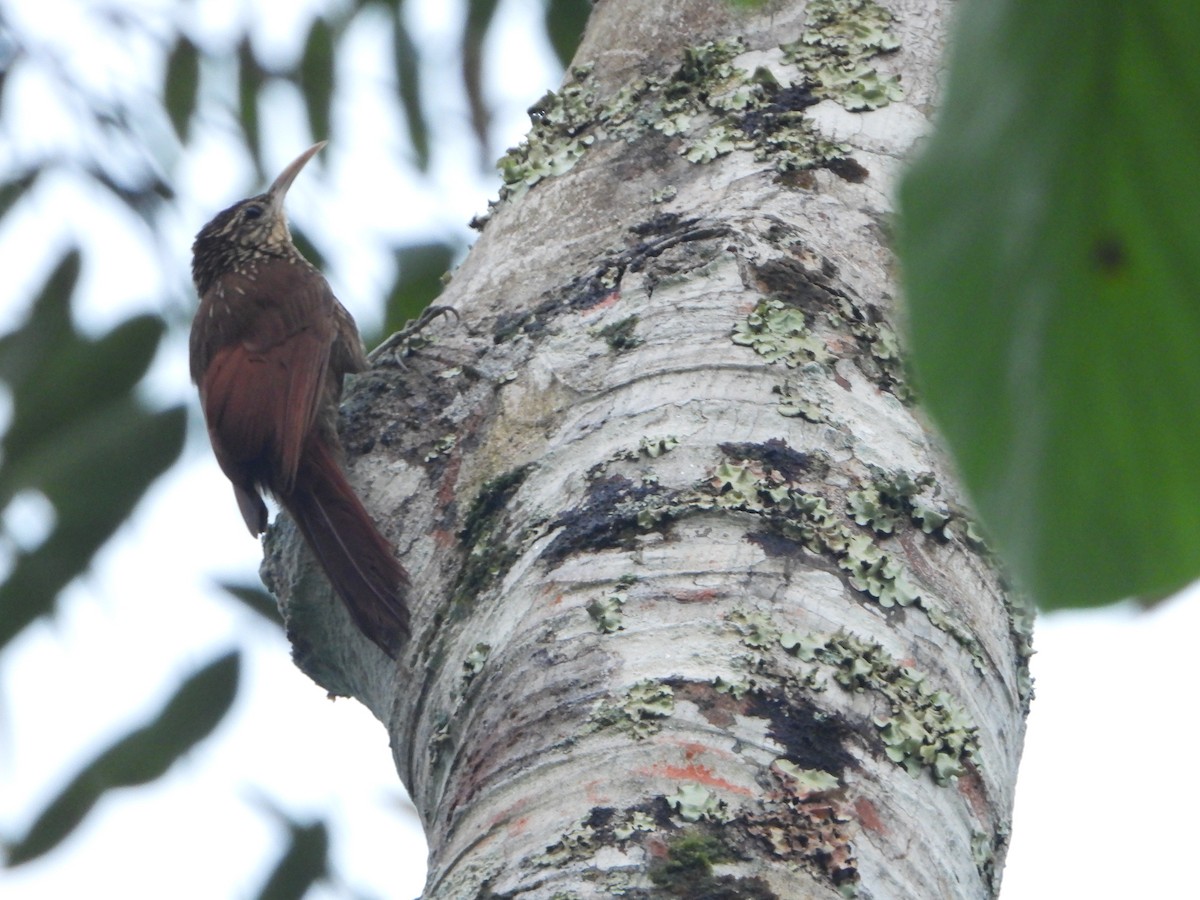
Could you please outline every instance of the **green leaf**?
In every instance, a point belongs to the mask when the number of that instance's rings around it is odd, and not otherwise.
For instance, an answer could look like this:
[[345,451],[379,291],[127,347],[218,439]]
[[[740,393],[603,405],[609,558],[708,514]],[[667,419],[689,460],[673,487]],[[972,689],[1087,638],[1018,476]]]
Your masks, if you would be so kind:
[[52,355],[63,342],[76,340],[71,322],[70,301],[80,273],[80,253],[73,249],[62,260],[51,275],[35,303],[28,321],[18,330],[0,338],[0,379],[17,391],[30,380],[48,355]]
[[328,874],[329,837],[327,826],[321,820],[304,826],[288,820],[289,837],[288,845],[258,896],[258,900],[302,900],[314,884],[326,878]]
[[418,167],[423,172],[427,171],[430,159],[429,130],[420,96],[420,56],[419,49],[412,39],[403,21],[399,8],[395,17],[394,52],[399,98]]
[[182,142],[187,142],[189,124],[196,105],[199,83],[199,54],[195,45],[185,37],[180,37],[168,57],[164,94],[165,106],[177,134]]
[[408,320],[416,318],[442,291],[442,278],[448,270],[457,249],[453,245],[445,243],[433,243],[407,246],[396,251],[399,274],[387,300],[384,328],[384,334],[391,334],[401,329]]
[[55,509],[56,527],[36,550],[17,557],[9,577],[0,586],[0,648],[38,616],[51,612],[57,593],[86,568],[94,554],[122,524],[151,483],[179,456],[186,428],[186,413],[182,406],[151,414],[131,397],[75,421],[57,433],[54,441],[19,459],[7,459],[1,474],[8,495],[26,487],[40,490]]
[[6,847],[6,865],[11,868],[39,857],[53,849],[69,835],[108,790],[145,784],[164,775],[173,763],[212,732],[228,712],[236,696],[240,667],[240,656],[235,650],[219,658],[188,678],[153,720],[127,734],[102,752],[76,775],[37,817],[24,836]]
[[1178,588],[1200,573],[1200,367],[1196,361],[1200,316],[1195,287],[1200,283],[1200,171],[1194,156],[1200,141],[1200,70],[1193,50],[1200,42],[1200,6],[1166,1],[1077,4],[1066,0],[973,0],[963,3],[943,113],[936,133],[902,185],[900,247],[910,305],[911,347],[922,396],[944,433],[988,532],[1019,581],[1046,607],[1096,604]]
[[4,182],[0,184],[0,217],[7,213],[13,204],[28,193],[36,180],[39,170],[33,170]]
[[260,177],[263,176],[258,108],[258,96],[266,77],[255,56],[249,37],[244,37],[238,47],[238,113],[248,148]]
[[545,25],[549,39],[559,60],[564,67],[569,65],[579,44],[591,11],[591,0],[548,0],[545,13]]
[[81,338],[71,325],[70,301],[81,268],[78,254],[69,253],[51,275],[22,327],[0,339],[0,377],[10,391],[13,413],[3,444],[3,465],[0,469],[0,510],[21,490],[37,490],[54,509],[54,528],[44,541],[32,551],[15,556],[8,576],[0,586],[0,648],[33,620],[51,611],[58,592],[88,565],[93,555],[121,523],[152,481],[179,456],[187,419],[182,407],[158,413],[145,409],[131,394],[155,354],[164,326],[156,316],[135,316],[95,341]]
[[464,23],[462,42],[462,77],[469,108],[470,121],[481,152],[481,166],[486,169],[491,169],[491,158],[488,151],[488,134],[490,126],[490,112],[484,94],[482,83],[483,52],[488,31],[498,4],[498,0],[469,0],[467,16]]
[[[141,380],[154,356],[164,329],[164,322],[158,316],[142,315],[123,322],[97,341],[82,340],[73,334],[64,334],[53,352],[45,353],[32,360],[26,377],[12,386],[14,411],[12,423],[4,437],[4,452],[14,458],[31,452],[38,442],[51,438],[58,429],[68,427],[71,421],[124,396]],[[42,314],[40,309],[35,309],[35,316]]]
[[303,93],[313,137],[318,140],[327,139],[330,135],[331,107],[334,85],[334,32],[329,23],[323,19],[318,19],[313,22],[304,51],[299,72],[299,83]]
[[278,606],[273,596],[260,586],[240,585],[222,581],[218,586],[223,590],[244,604],[253,611],[274,624],[279,625],[282,621]]

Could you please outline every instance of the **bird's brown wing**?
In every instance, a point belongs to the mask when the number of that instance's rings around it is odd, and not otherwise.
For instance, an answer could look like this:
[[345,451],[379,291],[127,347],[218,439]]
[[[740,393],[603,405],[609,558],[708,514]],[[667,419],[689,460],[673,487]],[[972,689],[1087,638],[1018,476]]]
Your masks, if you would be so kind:
[[223,294],[200,312],[209,316],[209,339],[204,356],[208,359],[198,378],[203,409],[217,459],[236,487],[259,484],[277,494],[291,492],[304,443],[316,420],[324,392],[335,326],[333,315],[335,300],[323,278],[306,277],[300,268],[282,264],[252,278],[228,275],[217,288]]

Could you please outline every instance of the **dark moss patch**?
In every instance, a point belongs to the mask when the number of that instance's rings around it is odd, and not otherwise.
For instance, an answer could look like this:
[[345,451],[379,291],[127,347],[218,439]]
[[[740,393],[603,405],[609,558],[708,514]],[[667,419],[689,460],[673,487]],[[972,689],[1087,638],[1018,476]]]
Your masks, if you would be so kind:
[[517,313],[505,313],[498,316],[493,329],[493,343],[499,344],[511,339],[517,335],[526,331],[544,328],[534,321],[533,313],[529,311]]
[[561,561],[571,554],[583,550],[598,550],[622,545],[629,539],[645,530],[639,523],[639,515],[651,506],[667,506],[667,492],[659,486],[635,483],[620,475],[612,475],[592,482],[583,503],[579,508],[562,514],[551,525],[551,529],[562,529],[542,555],[544,560],[551,564]]
[[746,536],[746,540],[760,547],[767,556],[774,558],[799,556],[803,551],[803,547],[799,542],[776,533],[768,532],[752,532]]
[[828,276],[808,269],[801,261],[789,256],[784,256],[769,260],[755,267],[755,275],[761,287],[772,296],[811,315],[828,310],[836,305],[835,294]]
[[591,812],[588,818],[584,821],[583,825],[598,831],[607,828],[613,820],[616,814],[616,810],[611,807],[594,807]]
[[[681,217],[679,213],[665,212],[658,214],[648,221],[630,227],[629,231],[639,236],[644,237],[656,235],[661,235],[681,227]],[[692,227],[699,219],[692,218],[682,222],[682,227]]]
[[719,448],[730,458],[738,461],[747,460],[759,461],[782,476],[785,481],[798,482],[807,478],[820,477],[826,468],[825,463],[813,455],[794,450],[780,439],[772,439],[764,443],[722,443]]
[[635,313],[603,328],[599,332],[599,336],[604,339],[612,350],[619,352],[639,346],[643,341],[634,335],[634,330],[641,319]]
[[825,161],[824,167],[840,178],[851,183],[863,183],[869,176],[869,170],[853,159],[846,157],[838,157]]
[[820,98],[813,95],[809,83],[784,87],[766,84],[763,89],[767,92],[768,99],[765,105],[748,110],[738,121],[738,125],[748,136],[756,138],[768,137],[788,129],[803,129],[806,125],[800,112],[819,102]]
[[777,896],[760,877],[713,876],[714,863],[731,861],[736,857],[721,840],[701,829],[693,828],[683,832],[668,842],[666,856],[652,861],[649,870],[650,879],[666,896],[687,898],[691,900],[778,900]]
[[748,714],[769,721],[768,735],[786,749],[786,758],[801,768],[820,770],[839,777],[847,769],[855,768],[857,764],[854,757],[845,747],[856,732],[840,718],[820,710],[806,700],[787,697],[775,692],[753,692],[747,696]]
[[503,523],[508,504],[527,476],[531,467],[526,464],[501,475],[484,485],[472,503],[458,536],[466,557],[453,593],[455,604],[475,597],[496,579],[502,578],[519,554],[519,543],[510,536]]

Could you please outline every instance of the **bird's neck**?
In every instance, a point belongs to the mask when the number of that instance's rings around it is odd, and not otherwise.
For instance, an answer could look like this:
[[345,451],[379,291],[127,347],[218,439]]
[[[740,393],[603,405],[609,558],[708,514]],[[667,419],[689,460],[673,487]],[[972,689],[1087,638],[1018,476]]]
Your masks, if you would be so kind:
[[198,250],[193,259],[193,278],[198,294],[202,296],[225,275],[237,275],[253,277],[262,266],[283,263],[313,268],[289,240],[250,247],[232,242],[223,242],[218,245]]

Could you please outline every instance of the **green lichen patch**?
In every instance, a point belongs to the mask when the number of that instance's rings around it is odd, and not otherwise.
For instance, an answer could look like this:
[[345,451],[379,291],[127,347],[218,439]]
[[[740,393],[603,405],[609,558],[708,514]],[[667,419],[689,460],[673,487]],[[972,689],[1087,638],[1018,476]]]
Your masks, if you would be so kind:
[[1001,870],[998,862],[1003,859],[1010,837],[1009,828],[1005,823],[996,828],[994,835],[977,831],[972,833],[971,846],[973,859],[981,878],[991,891],[993,896],[999,892]]
[[856,523],[870,528],[878,534],[894,534],[905,524],[910,523],[926,534],[943,539],[948,538],[947,526],[952,518],[951,510],[935,501],[930,491],[937,483],[931,473],[922,473],[915,477],[904,471],[887,473],[877,469],[871,483],[846,494],[848,511]]
[[[657,802],[623,810],[595,807],[585,819],[569,829],[531,863],[541,868],[559,868],[569,863],[594,860],[601,850],[615,846],[625,847],[632,844],[641,848],[649,862],[647,874],[654,886],[650,894],[632,869],[597,867],[586,872],[583,878],[613,896],[679,897],[688,900],[782,900],[759,878],[714,873],[715,865],[733,863],[745,858],[734,846],[731,839],[745,840],[739,835],[730,835],[725,824],[713,824],[703,821],[680,828],[672,820],[661,797]],[[648,806],[654,806],[653,816],[648,811]]]
[[598,806],[591,809],[587,817],[571,827],[534,862],[538,867],[559,867],[571,861],[589,860],[602,848],[617,842],[624,842],[656,830],[661,824],[641,808],[619,810],[609,807]]
[[768,615],[738,609],[726,615],[726,621],[738,631],[741,640],[745,645],[754,649],[764,649],[773,645],[779,638],[779,631]]
[[589,822],[583,822],[564,832],[558,841],[546,847],[545,851],[535,862],[540,867],[561,867],[572,861],[591,859],[604,843],[603,835]]
[[689,822],[699,822],[703,820],[718,822],[727,821],[730,817],[728,805],[710,790],[695,784],[684,784],[675,793],[664,797],[668,807],[683,820]]
[[[937,486],[934,477],[928,472],[913,476],[906,472],[884,472],[876,469],[872,482],[846,494],[848,512],[857,524],[866,526],[880,534],[892,534],[907,524],[943,541],[949,537],[948,526],[958,518],[949,508],[935,501],[930,490]],[[986,671],[986,660],[979,641],[964,626],[945,611],[926,602],[921,593],[897,558],[880,550],[871,539],[862,534],[851,539],[848,549],[849,566],[844,566],[852,585],[878,599],[883,607],[906,607],[915,605],[923,609],[932,624],[949,635],[971,655],[972,663],[981,673]]]
[[822,453],[797,451],[781,439],[774,438],[761,442],[722,442],[717,446],[729,458],[758,463],[773,478],[796,482],[809,478],[822,478],[829,469],[828,457]]
[[877,56],[893,52],[900,47],[892,29],[893,15],[873,0],[813,0],[808,5],[807,27],[798,41],[783,46],[786,58],[806,71],[814,83],[814,92],[831,99],[852,111],[873,110],[904,98],[899,76],[883,76],[869,62]]
[[672,434],[655,438],[643,437],[639,442],[638,454],[651,458],[657,458],[669,452],[679,446],[680,440]]
[[622,609],[627,599],[627,593],[626,586],[619,585],[616,589],[601,597],[590,602],[586,608],[588,613],[601,633],[608,634],[624,629]]
[[838,563],[846,573],[850,586],[877,599],[882,608],[891,608],[895,606],[908,607],[918,603],[922,598],[920,591],[909,579],[905,566],[897,557],[882,550],[868,536],[859,534],[849,538],[845,555]]
[[482,670],[491,651],[492,647],[485,643],[477,643],[463,662],[463,676],[464,684],[469,684]]
[[823,341],[812,333],[808,326],[804,312],[777,299],[763,298],[745,318],[734,325],[732,339],[735,344],[750,347],[768,363],[780,361],[793,368],[809,362],[828,363],[833,358]]
[[765,470],[762,465],[747,461],[737,462],[728,461],[719,464],[707,486],[713,493],[716,507],[760,515],[784,536],[796,542],[810,552],[820,555],[828,554],[837,559],[845,558],[851,531],[835,516],[824,497],[808,491],[784,478],[774,470]]
[[801,795],[831,791],[837,789],[840,785],[839,779],[831,773],[818,769],[810,769],[802,768],[786,758],[778,758],[771,763],[782,775],[791,780],[795,792]]
[[631,810],[624,816],[620,817],[612,823],[612,832],[617,841],[627,841],[639,833],[650,832],[656,830],[656,824],[654,818],[645,812],[638,810]]
[[772,392],[781,396],[775,410],[782,416],[790,418],[801,418],[812,423],[820,423],[826,421],[828,417],[826,410],[820,401],[813,398],[811,393],[801,391],[800,386],[786,379],[782,384],[772,386]]
[[678,190],[674,185],[669,185],[651,192],[651,202],[655,204],[660,204],[668,202],[676,197]]
[[615,728],[626,732],[640,740],[651,736],[661,729],[661,720],[674,714],[674,692],[670,686],[653,680],[644,680],[633,685],[622,697],[603,701],[594,710],[591,719],[596,728]]
[[913,520],[921,529],[926,534],[945,536],[945,527],[950,520],[949,512],[936,508],[920,498],[916,498],[911,501],[911,515]]
[[[753,286],[767,294],[764,301],[803,313],[805,331],[815,336],[825,332],[841,337],[848,333],[854,338],[854,343],[842,342],[846,348],[835,352],[824,343],[825,358],[811,357],[814,361],[828,363],[835,357],[848,358],[880,388],[891,393],[903,402],[912,402],[912,393],[896,333],[888,324],[885,310],[878,305],[858,297],[837,279],[837,267],[828,260],[821,260],[818,267],[806,266],[800,257],[812,254],[799,245],[793,245],[787,254],[766,260],[755,266]],[[735,326],[733,342],[757,348],[756,343],[765,343],[768,349],[781,343],[778,339],[755,337],[765,329],[761,323],[747,321]],[[793,367],[805,361],[803,354],[790,356],[776,352],[763,355],[769,363],[782,359]],[[793,404],[808,397],[797,397],[798,392],[792,388]],[[780,409],[783,414],[796,414]],[[794,312],[787,319],[797,318]]]
[[716,692],[729,695],[736,701],[741,701],[753,685],[751,680],[743,678],[735,680],[730,680],[718,675],[713,681],[713,688]]
[[[587,473],[589,481],[594,482],[603,478],[613,463],[622,462],[634,462],[647,459],[656,459],[673,450],[681,444],[679,438],[673,435],[641,436],[636,448],[622,448],[615,451],[603,461],[593,466]],[[650,488],[657,483],[657,477],[651,470],[642,473],[642,484]]]
[[[780,173],[845,161],[848,148],[821,137],[802,111],[825,96],[834,94],[864,109],[896,98],[895,86],[863,65],[850,69],[820,64],[822,54],[785,49],[785,61],[796,66],[797,84],[783,84],[765,67],[749,72],[735,65],[733,60],[748,49],[742,38],[731,38],[686,48],[676,69],[668,74],[643,76],[623,86],[614,96],[601,97],[590,85],[591,66],[573,68],[573,80],[558,92],[550,92],[530,108],[531,130],[521,144],[505,153],[498,164],[504,183],[499,201],[517,199],[540,181],[568,172],[594,145],[605,140],[636,141],[655,131],[676,142],[679,154],[693,163],[706,163],[738,150],[753,152],[757,160],[771,162]],[[820,76],[839,82],[816,93]]]
[[980,643],[962,626],[926,598],[900,558],[884,549],[869,535],[861,533],[849,519],[836,514],[824,496],[805,489],[803,485],[761,462],[744,460],[721,462],[706,488],[714,493],[717,507],[758,514],[785,538],[794,541],[810,553],[831,559],[853,589],[873,598],[884,608],[903,607],[917,608],[926,613],[932,625],[946,632],[970,654],[974,665],[982,672],[986,670],[986,663]]
[[977,766],[979,749],[978,730],[959,703],[944,691],[931,688],[923,674],[898,662],[878,644],[844,631],[827,637],[809,635],[803,640],[792,640],[790,650],[799,657],[833,669],[833,679],[848,690],[873,693],[886,701],[888,710],[872,719],[888,759],[901,765],[914,777],[927,769],[938,785],[946,785],[967,772],[968,765]]
[[595,114],[597,97],[584,82],[588,73],[586,69],[575,69],[576,82],[567,85],[559,92],[550,91],[529,109],[532,126],[530,133],[518,147],[509,150],[497,163],[504,184],[500,199],[514,199],[545,178],[562,174],[571,169],[596,138],[593,134],[585,133]]
[[449,434],[444,436],[437,441],[434,446],[423,458],[425,462],[431,462],[449,453],[453,450],[457,443],[457,435],[453,434]]
[[779,173],[793,173],[819,166],[831,167],[844,165],[848,147],[827,140],[819,135],[803,111],[821,100],[806,82],[781,87],[766,70],[759,70],[754,79],[755,84],[744,91],[745,102],[738,107],[737,126],[741,133],[741,144],[752,149],[756,160],[771,163]]

